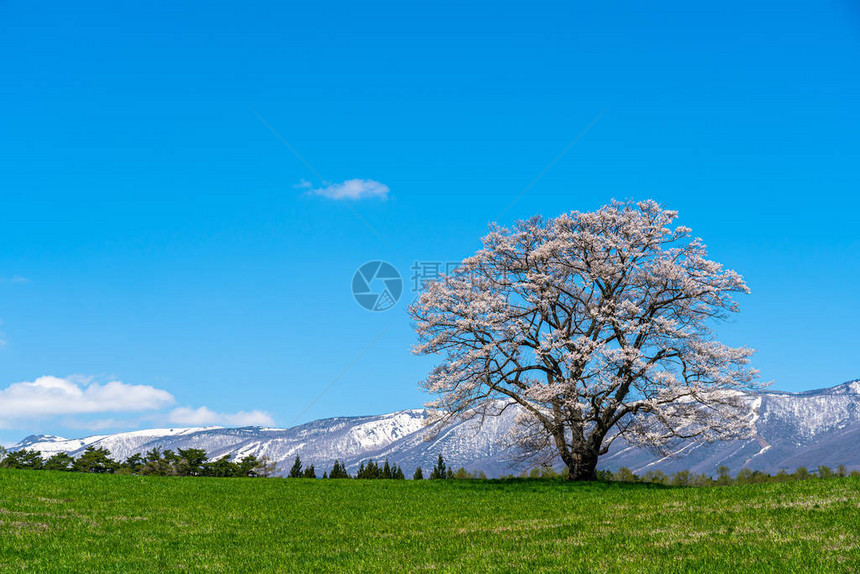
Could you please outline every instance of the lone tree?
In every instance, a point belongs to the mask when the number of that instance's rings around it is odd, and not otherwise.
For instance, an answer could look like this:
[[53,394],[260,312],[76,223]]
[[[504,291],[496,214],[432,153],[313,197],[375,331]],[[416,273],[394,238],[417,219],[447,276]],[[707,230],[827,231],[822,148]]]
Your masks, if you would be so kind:
[[430,479],[444,479],[448,478],[446,466],[444,459],[441,453],[438,456],[437,462],[431,472]]
[[289,473],[289,478],[303,478],[302,463],[299,455],[297,455]]
[[738,310],[731,294],[749,291],[740,275],[708,259],[701,239],[691,237],[689,228],[671,226],[677,215],[651,200],[637,203],[614,202],[594,212],[572,212],[553,219],[533,218],[508,229],[494,225],[482,241],[484,247],[450,274],[428,284],[410,309],[420,341],[414,352],[442,356],[421,386],[440,397],[426,405],[435,412],[434,422],[498,414],[515,404],[518,411],[516,437],[525,452],[548,459],[558,456],[568,466],[570,480],[594,480],[598,459],[619,436],[632,444],[666,450],[674,441],[690,439],[709,441],[747,436],[751,426],[750,410],[743,400],[743,390],[757,388],[754,371],[747,368],[752,349],[730,347],[715,340],[710,324]]

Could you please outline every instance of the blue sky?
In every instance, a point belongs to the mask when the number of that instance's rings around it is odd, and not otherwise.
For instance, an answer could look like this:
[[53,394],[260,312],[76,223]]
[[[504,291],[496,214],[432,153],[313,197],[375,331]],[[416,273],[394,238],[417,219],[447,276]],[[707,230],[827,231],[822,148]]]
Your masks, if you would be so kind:
[[[263,4],[156,2],[142,5],[0,2],[0,376],[0,443],[38,432],[79,435],[150,426],[259,423],[285,426],[321,417],[378,413],[419,406],[427,399],[416,386],[432,361],[408,353],[414,339],[404,305],[412,295],[409,266],[415,261],[456,261],[476,250],[489,222],[594,209],[614,198],[654,199],[680,212],[682,222],[707,241],[713,257],[745,275],[753,294],[741,298],[742,313],[718,331],[726,341],[758,348],[755,364],[777,389],[795,391],[837,384],[860,376],[857,327],[860,322],[860,105],[860,8],[845,2],[600,3],[414,2]],[[364,261],[388,260],[405,274],[406,292],[395,308],[373,314],[357,305],[349,291],[353,273]],[[366,179],[348,189],[365,196],[345,200],[336,185]]]

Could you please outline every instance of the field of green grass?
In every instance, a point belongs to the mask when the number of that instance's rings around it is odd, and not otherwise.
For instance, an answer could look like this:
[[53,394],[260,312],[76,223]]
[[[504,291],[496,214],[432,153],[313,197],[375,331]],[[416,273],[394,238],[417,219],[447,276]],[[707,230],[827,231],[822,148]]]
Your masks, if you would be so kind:
[[394,481],[246,479],[147,477],[0,469],[0,570],[111,572],[171,570],[246,571],[401,571],[408,570],[498,572],[562,571],[569,572],[860,572],[860,478],[851,478],[712,488],[669,488],[652,485],[608,483],[577,484],[543,481]]

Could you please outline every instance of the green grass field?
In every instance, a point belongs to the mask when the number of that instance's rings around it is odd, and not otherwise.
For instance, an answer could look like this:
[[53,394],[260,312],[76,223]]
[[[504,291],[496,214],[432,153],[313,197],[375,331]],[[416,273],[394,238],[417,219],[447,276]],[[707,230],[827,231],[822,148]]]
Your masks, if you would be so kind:
[[207,570],[217,572],[254,571],[431,571],[700,572],[857,572],[860,568],[860,479],[852,478],[713,488],[672,488],[635,484],[572,484],[537,481],[348,481],[150,477],[0,470],[0,569],[47,571],[104,571]]

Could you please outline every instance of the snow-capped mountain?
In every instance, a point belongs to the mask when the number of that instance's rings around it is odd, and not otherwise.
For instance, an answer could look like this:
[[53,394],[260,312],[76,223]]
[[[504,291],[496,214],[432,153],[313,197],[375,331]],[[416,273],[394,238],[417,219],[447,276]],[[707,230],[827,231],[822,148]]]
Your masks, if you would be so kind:
[[796,393],[772,391],[752,394],[749,401],[755,417],[755,436],[748,440],[683,446],[670,458],[658,457],[649,452],[626,446],[620,441],[601,463],[609,468],[628,467],[637,472],[658,469],[668,472],[685,469],[712,475],[719,464],[737,470],[743,467],[777,473],[782,467],[790,471],[802,465],[814,470],[819,464],[834,467],[843,464],[854,469],[860,469],[860,380],[854,380],[835,387]]
[[[381,415],[324,419],[287,429],[257,427],[235,428],[206,427],[144,430],[74,439],[46,435],[30,436],[13,447],[39,450],[44,457],[61,451],[77,455],[90,445],[107,448],[117,460],[154,448],[169,449],[201,448],[214,459],[228,454],[238,457],[248,455],[265,456],[277,462],[281,472],[289,468],[295,456],[299,454],[305,464],[314,464],[319,475],[339,457],[353,472],[363,460],[386,458],[401,465],[408,475],[419,465],[426,469],[431,468],[440,452],[451,466],[484,471],[489,476],[519,472],[522,467],[506,439],[514,425],[515,410],[509,409],[500,417],[487,418],[482,425],[476,420],[452,424],[434,436],[429,436],[425,426],[426,414],[421,408]],[[668,473],[683,469],[713,474],[718,466],[724,464],[736,471],[743,467],[771,472],[803,466],[814,468],[822,464],[860,469],[860,383],[860,379],[834,387],[800,393],[766,392],[750,395],[750,406],[755,415],[756,434],[751,440],[681,446],[673,457],[664,457],[616,441],[611,452],[601,459],[601,467],[614,470],[624,465],[639,473],[656,468]]]

